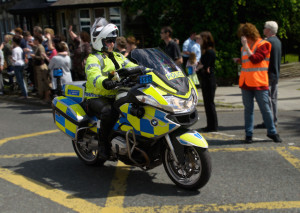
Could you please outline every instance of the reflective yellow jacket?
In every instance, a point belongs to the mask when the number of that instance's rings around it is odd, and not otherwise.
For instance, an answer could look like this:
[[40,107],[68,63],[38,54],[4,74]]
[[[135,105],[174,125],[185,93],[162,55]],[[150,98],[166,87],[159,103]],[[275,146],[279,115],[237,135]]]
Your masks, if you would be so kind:
[[[90,54],[87,59],[85,67],[85,72],[87,77],[85,97],[86,99],[95,98],[103,96],[106,97],[113,97],[117,94],[117,90],[107,90],[104,88],[102,84],[103,80],[107,79],[110,72],[116,70],[115,66],[111,59],[108,58],[108,56],[101,52],[97,52],[96,54]],[[139,66],[132,62],[127,59],[126,57],[119,53],[115,52],[113,52],[114,57],[121,68],[126,67],[124,68]]]

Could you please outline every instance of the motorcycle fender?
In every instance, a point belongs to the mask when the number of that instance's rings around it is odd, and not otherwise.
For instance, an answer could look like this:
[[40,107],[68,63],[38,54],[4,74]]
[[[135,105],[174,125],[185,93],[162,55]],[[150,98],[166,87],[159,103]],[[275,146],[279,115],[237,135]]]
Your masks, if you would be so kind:
[[181,144],[185,146],[195,146],[203,148],[208,148],[208,144],[205,138],[198,132],[194,130],[185,133],[181,135],[176,137],[176,138],[179,142]]

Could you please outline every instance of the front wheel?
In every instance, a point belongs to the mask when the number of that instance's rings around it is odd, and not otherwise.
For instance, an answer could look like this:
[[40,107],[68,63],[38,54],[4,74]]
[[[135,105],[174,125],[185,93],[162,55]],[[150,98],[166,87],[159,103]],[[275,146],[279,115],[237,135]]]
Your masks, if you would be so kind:
[[76,154],[78,158],[82,161],[87,165],[96,166],[102,166],[105,162],[105,160],[99,158],[98,150],[92,149],[88,146],[88,143],[81,143],[74,140],[72,140],[73,147]]
[[172,181],[177,185],[182,188],[190,190],[196,190],[202,187],[207,183],[210,178],[211,172],[211,161],[208,150],[199,147],[189,146],[184,146],[184,158],[185,160],[183,165],[178,165],[174,160],[170,150],[168,146],[166,146],[163,152],[163,163],[165,170]]

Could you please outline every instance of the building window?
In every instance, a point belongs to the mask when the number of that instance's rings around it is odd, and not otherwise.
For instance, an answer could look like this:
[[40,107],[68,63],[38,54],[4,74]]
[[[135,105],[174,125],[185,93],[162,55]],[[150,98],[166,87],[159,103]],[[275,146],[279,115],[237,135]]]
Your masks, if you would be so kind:
[[66,39],[67,37],[67,32],[66,23],[65,14],[63,11],[61,14],[61,20],[62,32],[65,37]]
[[119,34],[122,35],[121,20],[121,11],[119,7],[111,7],[113,8],[109,8],[109,10],[110,22],[115,24],[119,29]]
[[89,9],[83,9],[79,11],[80,25],[80,31],[85,31],[89,33],[90,33],[90,27],[91,21],[89,11]]
[[9,18],[8,22],[9,24],[10,29],[15,29],[15,27],[14,18]]
[[4,40],[4,36],[5,34],[3,24],[3,22],[0,18],[0,25],[1,39],[2,43]]
[[94,17],[95,19],[101,17],[102,17],[106,18],[105,9],[103,8],[97,8],[95,9],[94,10]]
[[44,14],[42,14],[41,19],[42,28],[48,28],[51,26],[48,25],[47,16]]

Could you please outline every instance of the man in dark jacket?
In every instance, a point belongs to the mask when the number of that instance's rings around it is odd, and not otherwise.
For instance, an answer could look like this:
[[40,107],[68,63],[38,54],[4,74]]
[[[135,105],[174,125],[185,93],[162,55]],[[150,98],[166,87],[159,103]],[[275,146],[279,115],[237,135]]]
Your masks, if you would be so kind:
[[[280,73],[281,55],[281,42],[276,35],[278,28],[278,24],[274,21],[266,21],[265,24],[263,32],[267,39],[271,44],[272,46],[270,56],[270,61],[268,70],[270,98],[270,104],[272,112],[274,123],[276,127],[278,123],[277,97],[278,91],[278,82]],[[256,128],[265,128],[265,124],[263,123],[261,124],[256,125]]]

